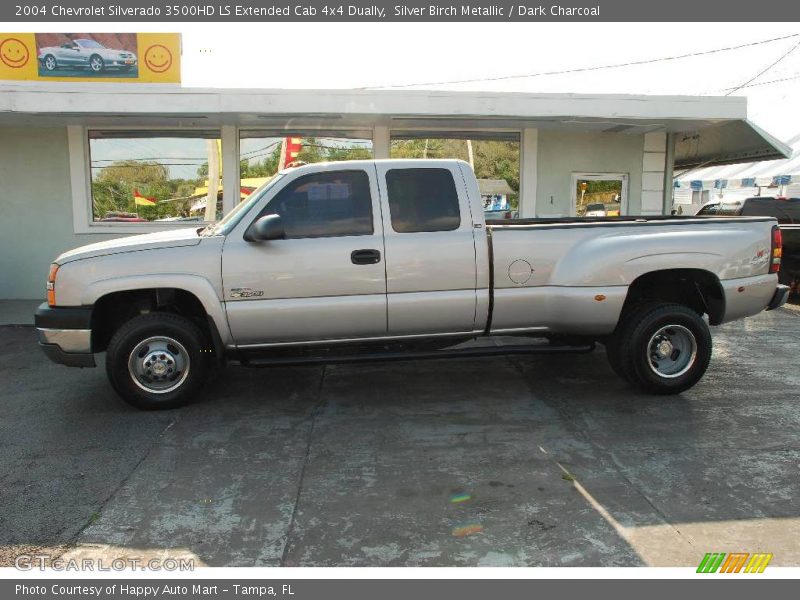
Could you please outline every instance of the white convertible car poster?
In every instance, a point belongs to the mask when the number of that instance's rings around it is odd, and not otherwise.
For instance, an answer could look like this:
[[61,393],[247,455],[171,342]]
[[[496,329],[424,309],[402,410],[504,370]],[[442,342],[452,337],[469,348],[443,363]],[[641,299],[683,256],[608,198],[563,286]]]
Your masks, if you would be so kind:
[[36,33],[38,76],[43,77],[118,78],[138,78],[138,58],[137,35],[133,33]]

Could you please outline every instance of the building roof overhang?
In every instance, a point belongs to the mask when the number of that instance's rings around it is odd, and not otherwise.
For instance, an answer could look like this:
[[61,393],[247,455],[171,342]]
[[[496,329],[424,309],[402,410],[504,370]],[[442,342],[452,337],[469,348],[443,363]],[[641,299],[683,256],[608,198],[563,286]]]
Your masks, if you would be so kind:
[[139,84],[27,83],[0,83],[0,126],[31,126],[158,127],[197,128],[233,125],[247,129],[360,132],[367,136],[371,127],[383,125],[397,131],[445,130],[465,134],[482,131],[512,131],[529,128],[628,135],[655,132],[673,133],[676,137],[675,166],[686,168],[789,157],[790,148],[747,120],[746,98],[736,97],[591,94],[551,94],[386,90],[324,90],[208,89]]

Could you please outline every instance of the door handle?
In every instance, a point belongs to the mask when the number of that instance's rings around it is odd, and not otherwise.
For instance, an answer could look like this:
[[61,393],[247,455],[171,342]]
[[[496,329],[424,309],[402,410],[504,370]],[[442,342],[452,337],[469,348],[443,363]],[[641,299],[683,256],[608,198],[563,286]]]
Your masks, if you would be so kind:
[[380,251],[373,249],[361,249],[359,250],[354,250],[351,254],[351,263],[358,265],[366,265],[380,263]]

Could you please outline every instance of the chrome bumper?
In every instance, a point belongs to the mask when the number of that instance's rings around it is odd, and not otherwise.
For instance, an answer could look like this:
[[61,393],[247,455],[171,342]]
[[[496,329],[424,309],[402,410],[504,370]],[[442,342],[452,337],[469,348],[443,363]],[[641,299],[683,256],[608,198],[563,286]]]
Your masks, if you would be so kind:
[[64,352],[71,353],[91,353],[91,329],[59,329],[37,328],[38,335],[40,344],[55,345],[59,346]]
[[96,367],[94,356],[91,352],[91,330],[49,329],[37,328],[40,346],[45,354],[54,362],[69,366],[86,367]]
[[83,308],[69,309],[52,308],[44,304],[36,311],[35,320],[39,344],[45,354],[54,362],[69,366],[86,367],[92,367],[96,366],[91,346],[91,331],[88,327],[90,323],[91,310]]

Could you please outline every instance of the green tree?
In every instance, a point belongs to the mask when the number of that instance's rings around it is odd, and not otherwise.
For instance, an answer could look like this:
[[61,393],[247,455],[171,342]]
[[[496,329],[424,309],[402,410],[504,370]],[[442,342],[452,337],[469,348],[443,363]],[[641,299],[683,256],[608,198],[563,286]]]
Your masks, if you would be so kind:
[[329,147],[326,152],[326,156],[325,160],[330,161],[357,160],[372,159],[372,154],[371,150],[362,146],[349,146],[341,145]]
[[[513,209],[518,207],[518,195],[520,184],[520,160],[519,143],[515,141],[477,140],[472,141],[474,170],[478,179],[504,179],[515,193],[508,198]],[[469,161],[469,153],[467,141],[463,139],[419,139],[391,140],[391,158],[448,158]]]
[[256,161],[249,159],[243,159],[240,163],[240,176],[243,178],[248,178],[269,177],[275,174],[278,170],[281,151],[281,144],[278,144],[272,151],[272,152],[261,161]]
[[[109,212],[134,212],[144,219],[153,220],[171,216],[186,215],[195,188],[201,180],[170,179],[168,167],[153,161],[121,160],[104,167],[94,176],[92,183],[92,195],[95,218],[102,218]],[[155,198],[156,202],[154,206],[135,205],[134,197],[135,190],[145,197]]]
[[95,216],[100,219],[108,212],[114,211],[129,212],[136,212],[137,208],[134,201],[134,191],[138,190],[142,195],[159,199],[169,198],[171,192],[168,180],[168,168],[152,161],[120,160],[101,168],[92,181],[92,194]]

